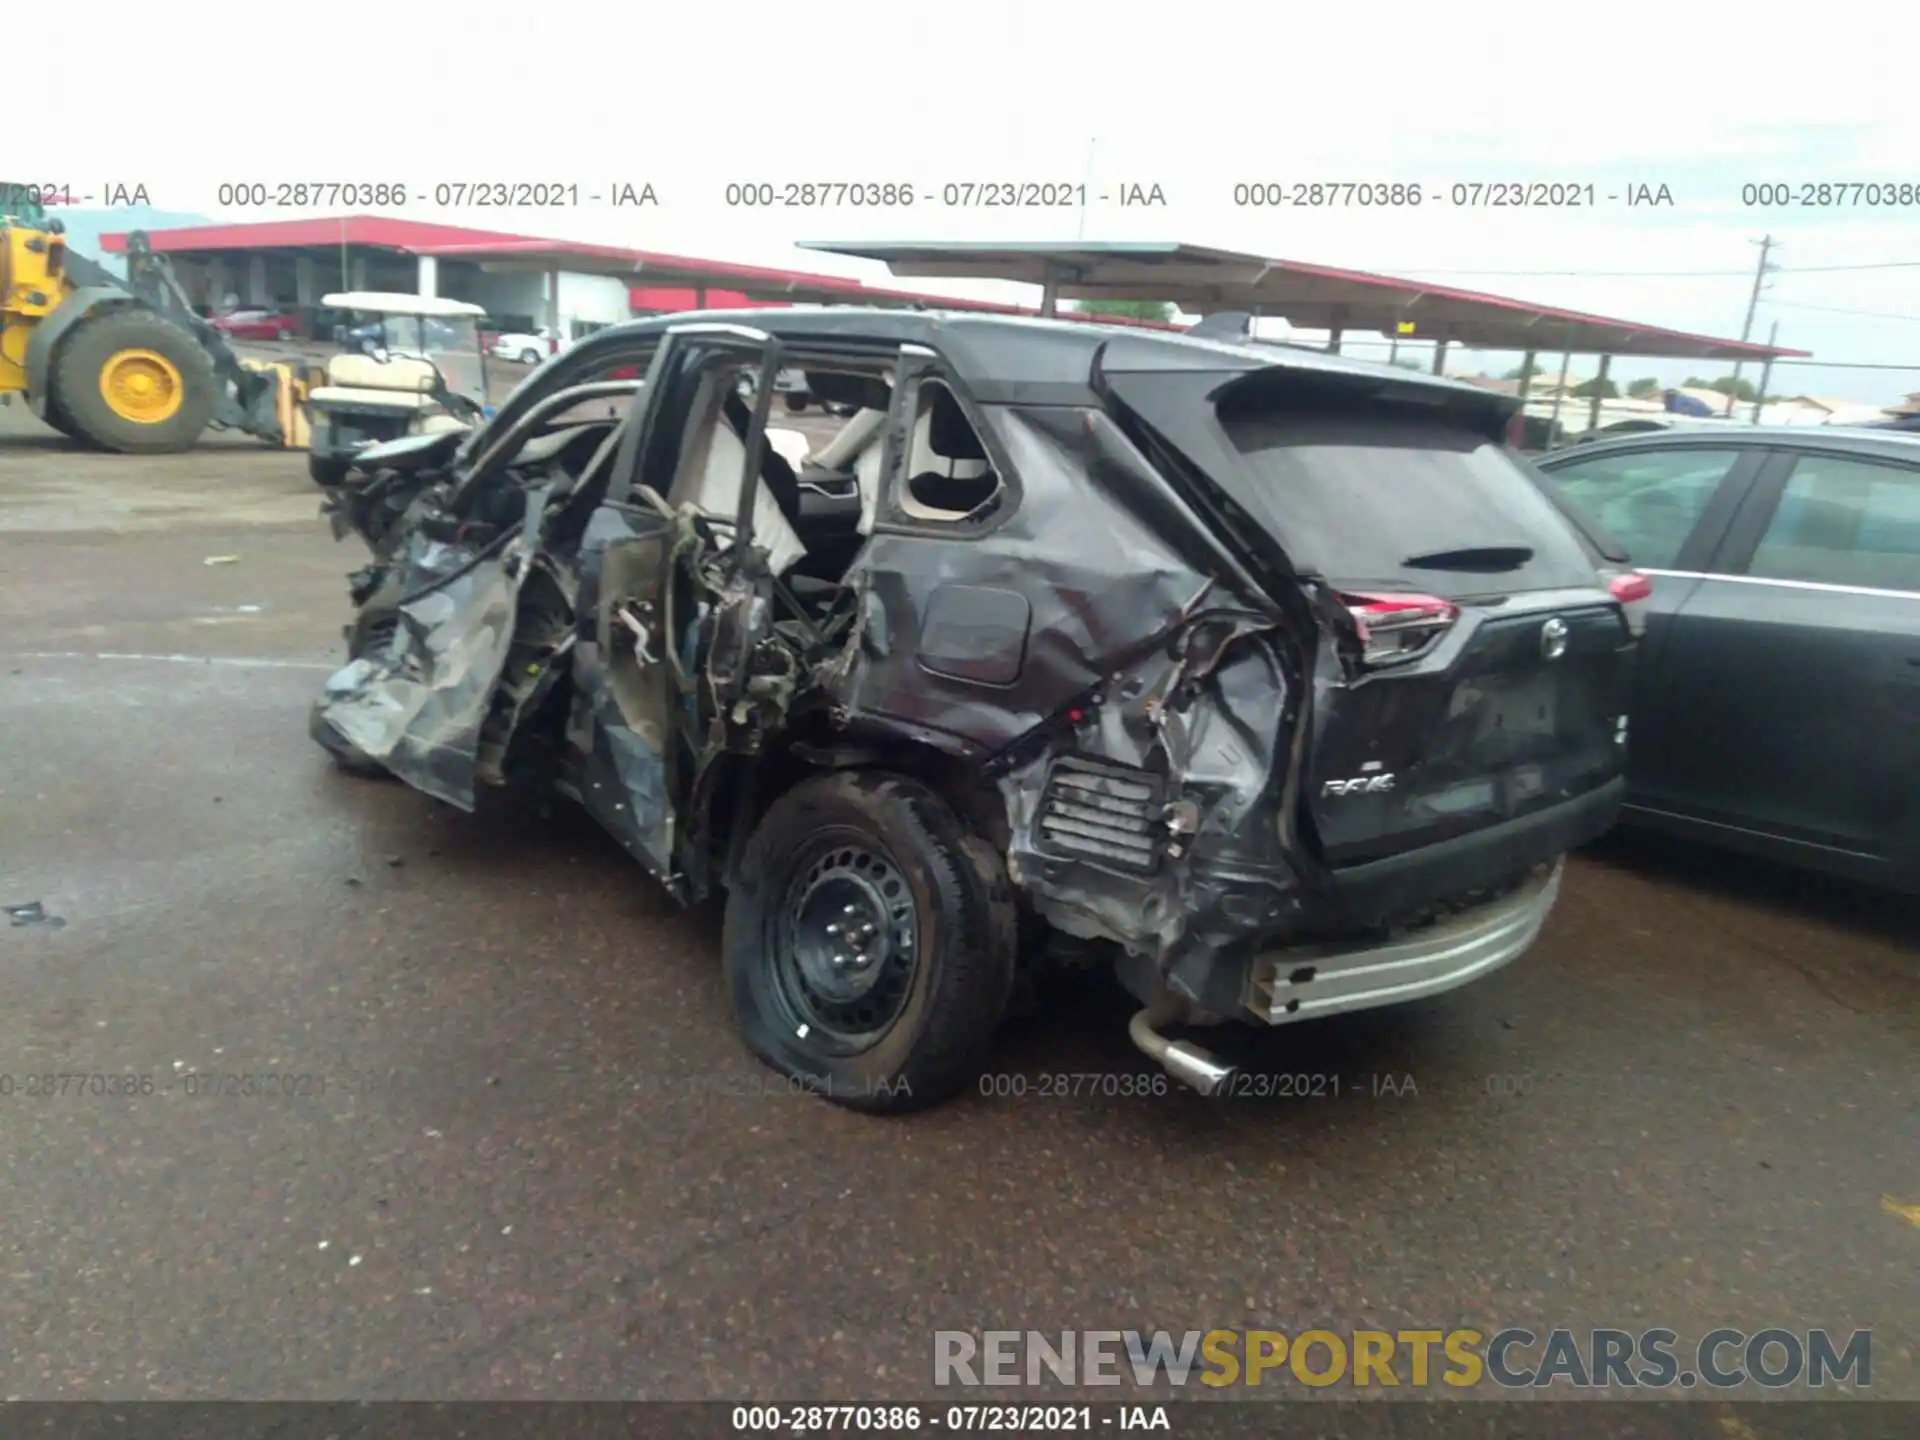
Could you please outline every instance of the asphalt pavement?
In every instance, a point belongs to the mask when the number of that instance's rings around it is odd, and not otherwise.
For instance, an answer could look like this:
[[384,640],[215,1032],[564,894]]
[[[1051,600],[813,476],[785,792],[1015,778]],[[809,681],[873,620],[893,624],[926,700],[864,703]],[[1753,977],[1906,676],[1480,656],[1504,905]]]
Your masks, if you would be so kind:
[[1632,837],[1577,858],[1538,948],[1507,971],[1437,1002],[1236,1039],[1229,1047],[1270,1092],[1212,1104],[1182,1092],[1122,1096],[1157,1073],[1127,1043],[1119,994],[1093,980],[1064,988],[1006,1034],[982,1092],[910,1119],[867,1119],[790,1092],[743,1051],[726,1013],[713,912],[679,912],[613,844],[568,811],[512,827],[461,816],[403,787],[338,774],[305,735],[306,707],[338,654],[352,550],[327,536],[299,457],[226,440],[158,461],[85,454],[0,409],[0,905],[21,908],[0,931],[0,1390],[7,1398],[928,1398],[936,1329],[1574,1327],[1873,1329],[1873,1395],[1920,1400],[1920,962],[1912,903]]

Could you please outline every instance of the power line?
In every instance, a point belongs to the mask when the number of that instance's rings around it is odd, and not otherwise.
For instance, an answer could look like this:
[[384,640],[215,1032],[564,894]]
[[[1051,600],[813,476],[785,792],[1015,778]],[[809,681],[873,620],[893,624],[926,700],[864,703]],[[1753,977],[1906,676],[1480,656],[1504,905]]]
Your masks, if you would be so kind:
[[1873,318],[1912,323],[1920,323],[1920,316],[1792,302],[1783,302],[1764,298],[1761,303],[1778,308],[1785,308],[1867,318]]
[[[1630,278],[1751,278],[1751,269],[1669,270],[1618,270],[1440,269],[1412,266],[1408,267],[1381,267],[1383,272],[1404,274],[1411,278],[1438,276],[1492,277]],[[1832,265],[1782,266],[1777,273],[1786,274],[1836,273],[1920,268],[1920,261],[1892,261],[1884,262]]]
[[1837,362],[1814,359],[1799,360],[1793,359],[1777,359],[1773,362],[1776,367],[1791,366],[1833,369],[1899,371],[1920,373],[1920,364],[1885,364],[1865,362]]
[[1786,273],[1830,273],[1910,268],[1920,268],[1920,261],[1899,261],[1859,264],[1851,264],[1816,266],[1802,266],[1784,267]]
[[[1920,372],[1920,364],[1861,362],[1842,362],[1805,359],[1775,358],[1774,367],[1792,366],[1830,369],[1869,370],[1903,372]],[[1647,355],[1624,355],[1615,357],[1618,361],[1697,366],[1719,363],[1703,357]],[[1347,333],[1342,340],[1342,352],[1368,348],[1391,350],[1395,344],[1410,344],[1414,342],[1365,337]],[[1462,353],[1521,353],[1518,351],[1503,351],[1498,347],[1462,346],[1455,347]],[[1321,348],[1305,341],[1299,343],[1310,349]],[[1423,346],[1432,342],[1422,341]]]

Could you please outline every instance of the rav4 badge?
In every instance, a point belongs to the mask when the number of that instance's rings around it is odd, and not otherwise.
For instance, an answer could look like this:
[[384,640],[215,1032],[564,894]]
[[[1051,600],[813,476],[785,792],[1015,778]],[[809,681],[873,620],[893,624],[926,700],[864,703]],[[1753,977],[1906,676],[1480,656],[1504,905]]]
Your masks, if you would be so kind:
[[1349,779],[1326,781],[1323,787],[1323,796],[1341,796],[1390,792],[1395,778],[1393,772],[1361,776]]

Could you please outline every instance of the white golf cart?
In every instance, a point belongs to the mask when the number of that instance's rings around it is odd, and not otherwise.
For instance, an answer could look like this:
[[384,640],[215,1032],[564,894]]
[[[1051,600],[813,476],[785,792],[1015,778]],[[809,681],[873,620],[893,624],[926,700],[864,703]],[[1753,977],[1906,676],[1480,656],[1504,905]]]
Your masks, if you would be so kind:
[[477,323],[486,313],[480,305],[443,298],[384,292],[348,292],[324,296],[323,305],[372,319],[343,332],[350,346],[326,362],[326,383],[310,391],[307,403],[310,423],[309,474],[318,485],[331,488],[344,480],[356,456],[370,445],[399,438],[470,428],[488,413],[485,360]]

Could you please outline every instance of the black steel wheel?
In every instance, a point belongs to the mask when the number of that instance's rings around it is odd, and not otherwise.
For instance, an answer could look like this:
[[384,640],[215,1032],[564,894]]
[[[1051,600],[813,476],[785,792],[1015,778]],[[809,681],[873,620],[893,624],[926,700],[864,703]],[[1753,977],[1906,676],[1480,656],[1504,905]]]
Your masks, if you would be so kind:
[[820,1045],[841,1054],[859,1054],[883,1037],[900,1016],[908,998],[917,961],[918,928],[913,896],[897,864],[856,829],[825,831],[804,850],[786,888],[770,960],[781,1017],[791,1028],[808,1027]]
[[1016,911],[1002,861],[937,794],[912,779],[878,772],[843,772],[806,781],[775,801],[755,830],[728,894],[724,948],[730,998],[744,1037],[759,1057],[804,1088],[861,1111],[921,1109],[953,1094],[979,1072],[1006,1010],[1014,974]]

